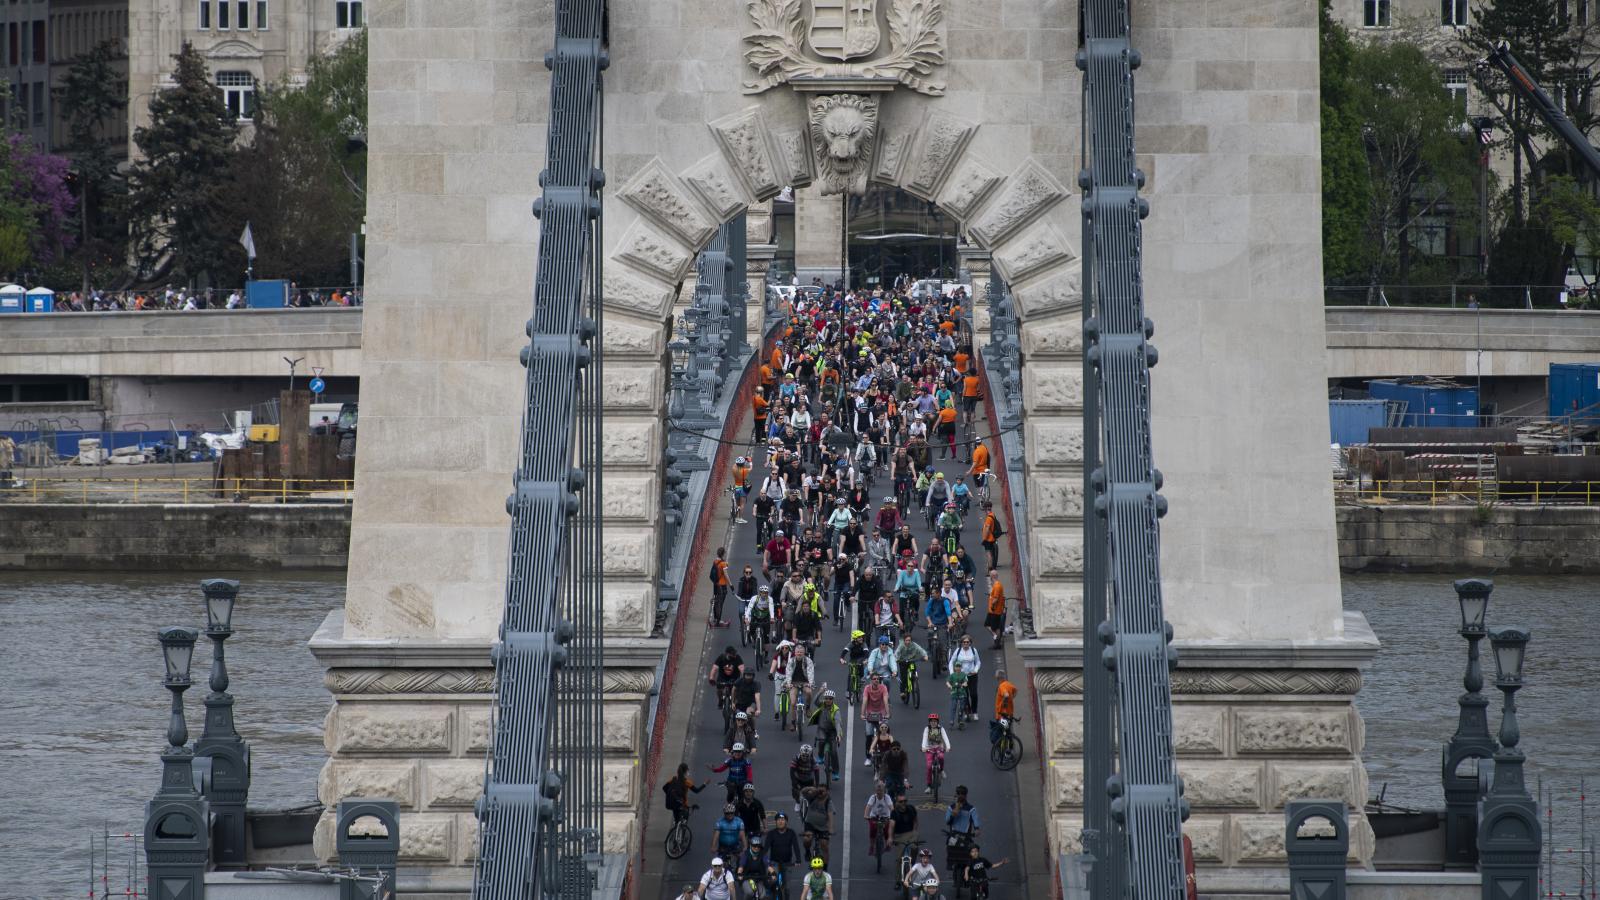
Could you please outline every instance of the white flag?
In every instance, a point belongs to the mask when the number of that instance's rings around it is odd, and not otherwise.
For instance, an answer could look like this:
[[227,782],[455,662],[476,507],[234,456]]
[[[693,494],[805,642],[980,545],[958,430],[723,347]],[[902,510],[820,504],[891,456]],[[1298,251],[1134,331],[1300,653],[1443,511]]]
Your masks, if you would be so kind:
[[245,250],[249,259],[253,260],[256,256],[256,250],[250,225],[248,220],[239,241]]

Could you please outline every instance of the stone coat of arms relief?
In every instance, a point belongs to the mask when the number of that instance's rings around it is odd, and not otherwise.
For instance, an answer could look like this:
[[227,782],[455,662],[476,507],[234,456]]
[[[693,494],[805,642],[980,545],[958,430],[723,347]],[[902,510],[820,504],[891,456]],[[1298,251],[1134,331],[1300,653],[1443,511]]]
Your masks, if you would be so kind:
[[811,152],[822,194],[865,194],[877,129],[880,98],[900,85],[930,96],[943,95],[944,85],[938,75],[944,64],[943,0],[747,0],[746,7],[752,28],[745,36],[745,59],[756,78],[745,83],[745,93],[760,93],[784,83],[807,95]]

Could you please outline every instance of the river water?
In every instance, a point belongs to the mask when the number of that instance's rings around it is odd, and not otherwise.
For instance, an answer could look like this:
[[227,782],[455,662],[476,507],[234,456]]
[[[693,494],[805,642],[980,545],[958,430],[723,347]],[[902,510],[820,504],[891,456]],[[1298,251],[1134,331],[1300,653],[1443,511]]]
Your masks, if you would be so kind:
[[[0,575],[0,670],[9,696],[0,707],[0,876],[7,884],[0,897],[83,898],[88,890],[90,836],[109,824],[114,831],[139,829],[143,806],[158,785],[169,695],[159,686],[162,666],[155,630],[168,624],[204,624],[198,577],[97,574],[87,575]],[[1442,806],[1438,768],[1441,745],[1453,731],[1465,655],[1455,598],[1447,576],[1346,576],[1346,607],[1364,612],[1384,642],[1358,700],[1368,731],[1364,757],[1375,793],[1387,784],[1386,802],[1413,807]],[[343,575],[276,573],[245,577],[228,656],[238,727],[253,746],[252,806],[289,806],[313,801],[322,758],[321,725],[329,704],[320,668],[304,645],[326,613],[342,601]],[[1488,619],[1493,625],[1520,624],[1533,629],[1519,711],[1531,785],[1540,774],[1556,789],[1553,818],[1558,847],[1576,844],[1578,778],[1599,776],[1600,720],[1594,715],[1600,660],[1593,643],[1600,616],[1592,579],[1575,577],[1507,577],[1497,579]],[[186,697],[192,738],[198,734],[210,648],[202,640],[192,668],[196,683]],[[1491,728],[1498,728],[1500,699],[1491,689]],[[110,886],[120,892],[126,876],[116,868]],[[113,864],[127,865],[125,849],[113,852]]]

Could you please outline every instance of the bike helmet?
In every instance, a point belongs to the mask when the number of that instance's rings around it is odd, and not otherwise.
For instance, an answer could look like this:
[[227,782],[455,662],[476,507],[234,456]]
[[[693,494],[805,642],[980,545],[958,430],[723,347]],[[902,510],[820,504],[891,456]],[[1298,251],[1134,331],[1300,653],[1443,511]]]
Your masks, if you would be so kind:
[[883,645],[887,645],[892,643],[892,639],[887,635],[880,635],[878,639],[878,644]]
[[815,870],[819,870],[824,868],[824,861],[820,858],[813,858],[810,863],[810,867]]
[[724,866],[724,860],[720,857],[715,857],[711,862],[711,867],[720,867]]
[[[747,720],[749,715],[745,712],[741,711],[735,714],[735,720]],[[746,673],[749,674],[754,674],[752,673]]]
[[944,480],[945,476],[943,472],[939,472],[935,474],[935,480]]
[[858,629],[851,632],[851,636],[852,640],[858,640],[864,638],[866,635],[864,631]]
[[741,753],[745,751],[745,745],[741,742],[735,742],[731,749],[733,753]]
[[770,587],[765,585],[759,587],[758,592],[764,594],[770,593]]
[[755,789],[754,785],[750,783],[743,784],[743,791],[753,793]]
[[932,853],[930,849],[925,847],[920,850],[919,856],[924,857],[931,857]]
[[748,464],[748,459],[743,456],[738,456],[735,461],[736,465],[742,466]]
[[959,564],[960,560],[958,556],[954,555],[949,555],[947,562],[951,564]]
[[736,807],[731,803],[726,803],[723,809],[724,814],[732,814],[736,812]]
[[935,713],[930,713],[927,719],[931,722],[936,722],[940,720],[939,714]]
[[752,835],[750,838],[750,844],[753,846],[761,846],[763,843],[763,837],[760,835]]
[[774,532],[774,537],[785,537],[785,532],[780,529]]
[[802,744],[799,748],[799,752],[801,756],[809,756],[813,754],[814,750],[811,744]]
[[835,506],[842,506],[846,505],[846,499],[842,497],[835,499]]
[[836,698],[835,692],[831,690],[828,690],[823,693],[823,699],[828,700],[832,700]]
[[887,506],[892,506],[896,505],[896,499],[893,497],[885,497],[882,502],[882,505]]
[[947,502],[944,507],[945,510],[955,510],[957,507],[954,502]]

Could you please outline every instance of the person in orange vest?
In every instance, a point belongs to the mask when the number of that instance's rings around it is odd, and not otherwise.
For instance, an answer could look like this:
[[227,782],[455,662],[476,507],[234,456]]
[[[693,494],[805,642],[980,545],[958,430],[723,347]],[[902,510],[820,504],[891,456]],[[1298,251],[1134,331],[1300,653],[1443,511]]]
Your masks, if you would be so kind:
[[726,627],[729,623],[722,618],[723,607],[730,587],[730,583],[727,573],[726,548],[720,546],[717,551],[717,557],[712,566],[710,577],[713,587],[713,600],[710,625],[714,627]]
[[973,366],[965,370],[967,374],[963,377],[962,398],[965,420],[969,425],[973,423],[977,404],[981,398],[980,379],[977,369]]
[[968,473],[973,478],[973,487],[981,492],[985,487],[989,476],[990,452],[981,438],[976,438],[973,445]]
[[992,633],[994,649],[1002,648],[1006,617],[1006,599],[1003,586],[996,568],[990,568],[989,573],[990,585],[985,626]]
[[998,539],[1005,534],[994,511],[992,503],[986,501],[983,505],[985,515],[982,526],[981,541],[983,547],[989,555],[991,569],[998,569]]
[[938,429],[937,434],[943,437],[945,441],[945,446],[941,448],[941,454],[940,459],[945,459],[947,452],[949,458],[953,459],[957,458],[958,451],[956,445],[956,424],[957,412],[953,403],[947,403],[937,414]]
[[753,425],[752,440],[758,444],[767,440],[767,425],[769,402],[766,398],[767,387],[762,385],[757,387],[752,398],[753,416]]

